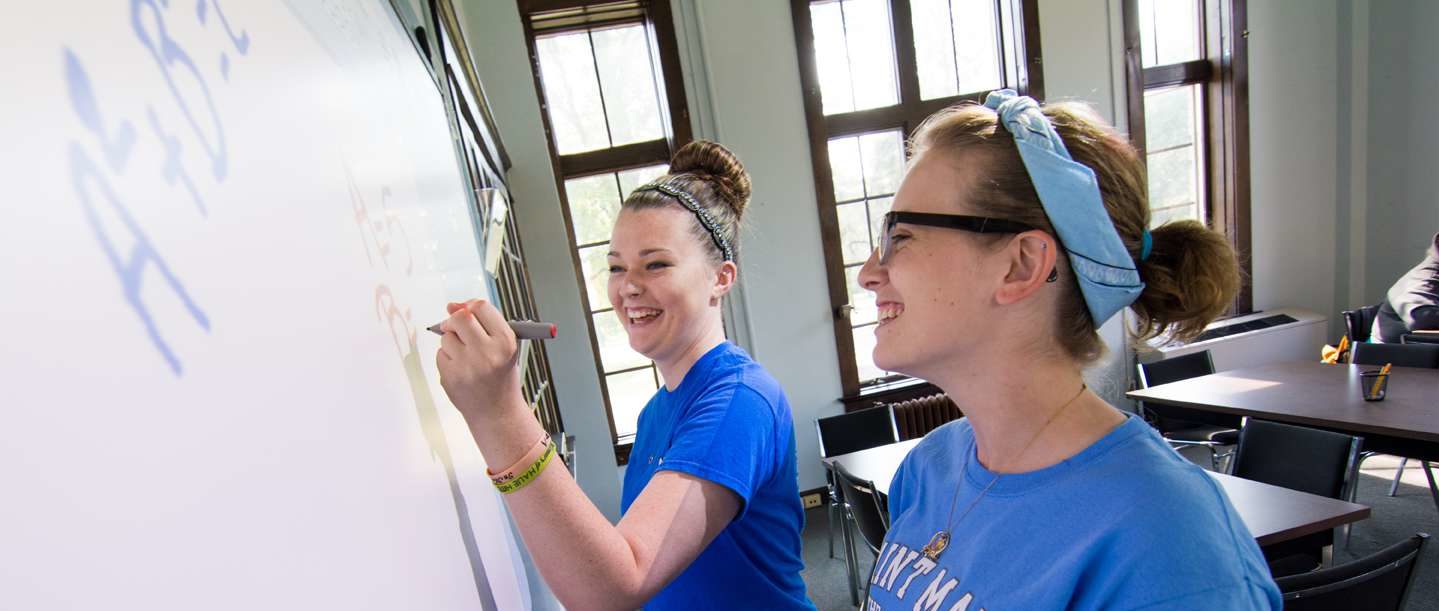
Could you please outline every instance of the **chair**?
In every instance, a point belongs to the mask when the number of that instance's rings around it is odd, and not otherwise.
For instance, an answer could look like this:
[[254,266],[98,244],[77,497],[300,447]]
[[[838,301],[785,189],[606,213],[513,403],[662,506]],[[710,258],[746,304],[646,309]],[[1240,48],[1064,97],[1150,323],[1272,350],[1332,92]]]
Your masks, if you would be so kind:
[[1422,550],[1429,536],[1422,532],[1412,537],[1371,555],[1347,564],[1303,574],[1277,578],[1276,582],[1282,593],[1285,611],[1399,611],[1404,609]]
[[1374,321],[1381,304],[1377,304],[1352,310],[1344,310],[1342,314],[1346,329],[1346,334],[1352,344],[1368,342]]
[[1439,368],[1439,344],[1402,344],[1358,343],[1351,350],[1351,363],[1358,365],[1370,365],[1379,366],[1390,363],[1396,366],[1423,368]]
[[[893,411],[888,405],[882,405],[833,416],[817,419],[816,424],[821,458],[828,458],[892,443],[898,441],[897,427]],[[835,527],[848,517],[842,515],[843,508],[832,470],[827,477],[829,501],[829,555],[834,558]]]
[[[889,526],[889,517],[885,505],[872,482],[855,477],[836,463],[834,471],[836,481],[852,524],[859,537],[877,559]],[[854,538],[850,528],[851,523],[846,523],[844,532],[852,600],[857,606],[859,599],[859,590],[857,580],[858,566],[854,546]]]
[[[1362,438],[1334,432],[1267,421],[1251,419],[1242,429],[1231,465],[1231,474],[1242,478],[1336,499],[1347,499],[1357,474],[1357,464]],[[1322,564],[1322,545],[1316,548],[1296,550],[1271,562],[1271,570],[1277,575],[1313,570]]]
[[[1439,345],[1429,344],[1386,344],[1360,343],[1351,348],[1351,364],[1378,366],[1390,363],[1399,366],[1426,368],[1439,368]],[[1389,497],[1396,494],[1408,458],[1402,458],[1389,492]],[[1439,505],[1439,494],[1436,489],[1433,477],[1429,472],[1431,465],[1428,461],[1424,461],[1423,466],[1430,482],[1431,494],[1436,495],[1436,505]]]
[[[1141,403],[1139,409],[1142,416],[1157,428],[1167,441],[1176,446],[1201,446],[1210,450],[1212,469],[1220,471],[1220,460],[1230,454],[1218,452],[1220,446],[1231,446],[1237,443],[1242,417],[1163,405],[1156,405]],[[1149,387],[1215,373],[1211,355],[1207,350],[1158,361],[1138,364],[1138,381],[1141,388]]]

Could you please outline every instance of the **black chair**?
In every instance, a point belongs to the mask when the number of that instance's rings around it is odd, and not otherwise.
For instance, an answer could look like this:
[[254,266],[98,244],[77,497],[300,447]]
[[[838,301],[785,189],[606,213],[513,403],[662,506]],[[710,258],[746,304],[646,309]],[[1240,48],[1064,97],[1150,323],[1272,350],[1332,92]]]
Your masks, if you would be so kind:
[[1351,364],[1380,366],[1390,363],[1396,366],[1422,368],[1439,368],[1439,344],[1402,344],[1360,343],[1353,346],[1351,350]]
[[1276,582],[1282,593],[1285,611],[1401,611],[1405,606],[1421,552],[1429,536],[1422,532],[1412,537],[1369,556],[1347,564],[1303,574],[1277,578]]
[[[1334,432],[1261,420],[1250,419],[1242,429],[1231,467],[1231,474],[1242,478],[1336,499],[1347,499],[1357,473],[1356,467],[1363,438]],[[1322,564],[1324,542],[1305,541],[1280,549],[1267,550],[1266,556],[1276,556],[1270,561],[1271,570],[1276,576],[1314,570]]]
[[[828,458],[892,443],[898,442],[898,432],[893,411],[887,404],[838,415],[817,419],[816,424],[821,458]],[[829,501],[829,555],[834,558],[835,528],[848,518],[843,513],[843,507],[832,470],[827,477]]]
[[834,470],[836,480],[848,514],[852,523],[846,523],[844,532],[852,600],[857,605],[860,599],[857,581],[858,568],[853,535],[850,526],[852,525],[865,545],[877,559],[889,526],[889,516],[884,502],[871,481],[858,479],[836,463]]
[[1346,310],[1341,313],[1346,327],[1346,334],[1352,344],[1369,341],[1375,318],[1380,307],[1380,303],[1352,310]]
[[[1220,452],[1219,447],[1236,445],[1243,417],[1163,405],[1141,403],[1139,407],[1141,415],[1149,422],[1174,446],[1201,446],[1210,450],[1212,469],[1220,471],[1220,460],[1230,455]],[[1207,350],[1149,363],[1138,364],[1138,381],[1141,389],[1215,373],[1211,355]]]

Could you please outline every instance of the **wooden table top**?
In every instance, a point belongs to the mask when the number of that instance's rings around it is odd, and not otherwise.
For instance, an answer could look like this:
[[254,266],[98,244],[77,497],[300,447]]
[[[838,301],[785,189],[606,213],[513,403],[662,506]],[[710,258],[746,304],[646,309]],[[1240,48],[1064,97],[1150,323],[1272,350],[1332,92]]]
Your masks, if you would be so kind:
[[1359,372],[1379,369],[1371,366],[1329,365],[1316,362],[1291,362],[1227,371],[1129,392],[1127,396],[1137,400],[1346,431],[1361,435],[1371,434],[1439,444],[1439,369],[1393,367],[1388,381],[1386,399],[1376,402],[1362,401]]
[[[1242,519],[1261,547],[1295,539],[1368,518],[1370,514],[1369,507],[1218,473],[1208,472],[1224,489]],[[901,462],[920,440],[916,439],[891,444],[825,459],[826,466],[838,462],[850,473],[860,478],[872,481],[880,492],[886,494]]]

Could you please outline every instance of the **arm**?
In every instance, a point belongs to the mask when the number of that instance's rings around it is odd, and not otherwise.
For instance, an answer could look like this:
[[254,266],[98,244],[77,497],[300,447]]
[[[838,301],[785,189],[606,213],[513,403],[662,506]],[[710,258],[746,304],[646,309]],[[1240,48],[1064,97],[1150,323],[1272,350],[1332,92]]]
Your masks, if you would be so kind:
[[[741,499],[727,488],[687,474],[665,471],[654,477],[618,525],[611,525],[563,469],[551,466],[526,487],[504,496],[524,540],[547,583],[566,607],[574,609],[633,609],[639,607],[683,571],[737,514]],[[445,390],[462,414],[487,463],[502,468],[518,461],[543,431],[524,404],[516,361],[516,340],[498,311],[486,302],[453,305],[437,360]]]

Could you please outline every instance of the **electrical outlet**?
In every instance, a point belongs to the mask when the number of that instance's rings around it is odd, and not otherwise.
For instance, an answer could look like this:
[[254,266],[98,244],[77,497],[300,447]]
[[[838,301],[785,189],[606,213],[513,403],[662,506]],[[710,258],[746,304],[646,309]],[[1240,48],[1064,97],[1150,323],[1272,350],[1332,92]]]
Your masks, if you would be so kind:
[[806,509],[817,507],[822,504],[822,498],[820,494],[816,493],[810,493],[812,494],[803,495],[802,498],[803,507]]

